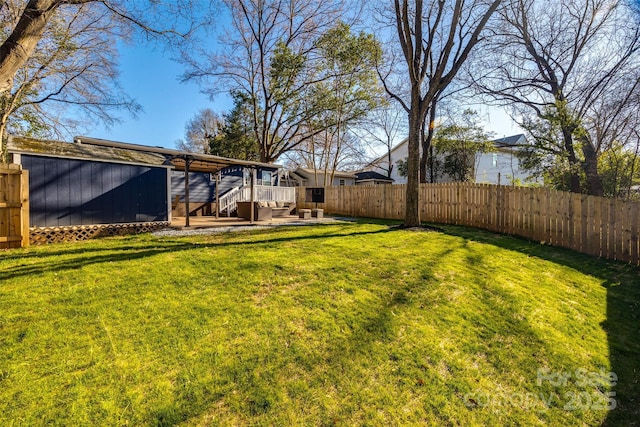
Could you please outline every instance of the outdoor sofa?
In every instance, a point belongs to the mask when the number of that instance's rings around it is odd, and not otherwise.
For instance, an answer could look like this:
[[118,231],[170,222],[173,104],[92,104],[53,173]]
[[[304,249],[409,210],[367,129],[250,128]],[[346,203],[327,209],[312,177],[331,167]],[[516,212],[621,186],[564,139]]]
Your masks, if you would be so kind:
[[[259,221],[270,220],[274,217],[283,217],[291,215],[295,209],[295,203],[268,201],[260,201],[258,202],[254,202],[254,221]],[[250,212],[251,202],[237,202],[237,217],[249,220],[251,215]]]

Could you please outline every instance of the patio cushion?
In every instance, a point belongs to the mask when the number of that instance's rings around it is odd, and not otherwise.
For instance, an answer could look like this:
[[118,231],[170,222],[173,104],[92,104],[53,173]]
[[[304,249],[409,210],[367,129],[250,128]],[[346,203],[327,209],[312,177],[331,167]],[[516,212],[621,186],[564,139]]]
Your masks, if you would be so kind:
[[268,202],[268,206],[273,208],[277,207],[277,205],[275,201],[268,201],[267,204]]

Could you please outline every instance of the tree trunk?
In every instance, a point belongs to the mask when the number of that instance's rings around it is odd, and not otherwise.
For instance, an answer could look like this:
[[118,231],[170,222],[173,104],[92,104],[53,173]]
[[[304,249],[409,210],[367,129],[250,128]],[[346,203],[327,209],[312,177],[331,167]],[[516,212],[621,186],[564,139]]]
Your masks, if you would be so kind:
[[5,163],[9,163],[8,152],[8,136],[6,133],[6,121],[3,120],[0,124],[0,164]]
[[[422,151],[420,161],[420,183],[428,183],[427,174],[427,165],[431,152],[431,144],[433,140],[435,129],[435,119],[436,113],[435,102],[433,102],[429,110],[429,124],[428,131],[425,137],[423,132]],[[431,178],[434,176],[431,172]]]
[[16,73],[24,64],[32,54],[36,46],[42,37],[48,21],[60,2],[52,0],[30,0],[26,6],[15,28],[9,36],[0,47],[0,92],[4,92],[11,89],[13,85],[13,79]]
[[585,136],[581,136],[580,139],[583,154],[585,159],[582,166],[586,176],[587,191],[589,195],[599,196],[603,197],[604,193],[602,182],[598,173],[598,162],[597,153],[590,141]]
[[426,183],[427,173],[427,164],[428,150],[429,140],[428,135],[425,135],[424,128],[424,123],[421,130],[421,147],[420,151],[419,172],[419,183]]
[[429,151],[429,161],[430,183],[435,183],[436,181],[435,161],[434,154],[433,144],[430,144]]
[[562,131],[565,149],[567,151],[569,163],[571,168],[570,177],[570,192],[577,193],[581,193],[580,178],[578,171],[579,166],[580,166],[575,153],[573,141],[573,131],[569,129],[563,127]]
[[407,170],[406,205],[404,226],[409,227],[415,227],[420,225],[419,208],[419,165],[420,159],[419,152],[422,129],[420,117],[419,99],[419,93],[412,96],[412,107],[409,113],[409,126],[408,147]]

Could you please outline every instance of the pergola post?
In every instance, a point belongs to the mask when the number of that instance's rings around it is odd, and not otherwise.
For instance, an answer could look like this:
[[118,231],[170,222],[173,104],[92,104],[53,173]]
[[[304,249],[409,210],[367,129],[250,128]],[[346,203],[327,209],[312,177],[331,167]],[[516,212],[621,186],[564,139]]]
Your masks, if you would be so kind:
[[215,217],[217,221],[219,218],[220,212],[219,197],[219,193],[220,177],[221,173],[218,171],[216,174],[216,185],[215,190],[216,206],[216,210]]
[[255,185],[256,173],[256,169],[251,167],[250,172],[251,170],[250,187],[250,223],[253,224],[254,222],[255,207],[254,206],[254,193]]
[[184,156],[185,164],[185,168],[184,172],[185,182],[185,207],[186,211],[185,216],[185,228],[190,228],[190,219],[189,214],[190,216],[189,183],[189,168],[190,164],[193,160],[193,158],[189,156]]

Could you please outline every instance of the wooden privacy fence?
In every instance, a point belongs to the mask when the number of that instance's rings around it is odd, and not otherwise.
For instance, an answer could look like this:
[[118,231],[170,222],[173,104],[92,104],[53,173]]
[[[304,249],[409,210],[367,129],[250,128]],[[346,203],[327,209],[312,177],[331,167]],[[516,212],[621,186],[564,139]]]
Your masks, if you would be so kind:
[[[557,191],[546,188],[532,188],[469,183],[447,183],[443,184],[422,184],[420,190],[420,213],[422,221],[475,227],[497,232],[516,235],[540,242],[572,249],[584,253],[640,265],[640,203]],[[325,203],[317,205],[330,214],[389,219],[404,219],[406,185],[378,185],[374,186],[337,186],[325,188]],[[315,204],[305,202],[305,192],[303,188],[298,193],[297,207],[312,208]]]
[[16,248],[29,245],[29,201],[28,172],[22,170],[20,165],[6,164],[0,164],[0,249],[11,248]]

